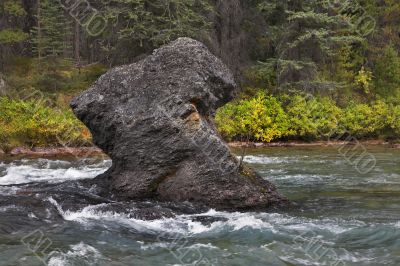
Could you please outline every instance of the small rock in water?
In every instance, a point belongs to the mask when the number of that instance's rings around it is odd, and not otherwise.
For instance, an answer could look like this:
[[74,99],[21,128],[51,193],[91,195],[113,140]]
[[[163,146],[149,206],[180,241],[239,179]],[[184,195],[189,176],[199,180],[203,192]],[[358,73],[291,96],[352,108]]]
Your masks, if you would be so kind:
[[255,172],[240,165],[236,157],[231,154],[229,148],[221,139],[215,128],[213,121],[216,110],[232,99],[236,90],[236,86],[232,74],[222,62],[217,58],[201,43],[189,38],[181,38],[155,51],[152,55],[134,64],[114,68],[104,75],[88,90],[73,100],[71,105],[77,117],[85,123],[93,134],[94,141],[113,161],[113,167],[94,181],[119,198],[132,199],[143,199],[150,198],[162,201],[189,202],[219,209],[233,209],[237,210],[264,209],[283,200],[272,184],[258,176]]
[[196,216],[192,218],[193,223],[194,222],[200,222],[202,225],[209,226],[214,223],[217,222],[227,222],[228,220],[227,218],[223,217],[204,216]]

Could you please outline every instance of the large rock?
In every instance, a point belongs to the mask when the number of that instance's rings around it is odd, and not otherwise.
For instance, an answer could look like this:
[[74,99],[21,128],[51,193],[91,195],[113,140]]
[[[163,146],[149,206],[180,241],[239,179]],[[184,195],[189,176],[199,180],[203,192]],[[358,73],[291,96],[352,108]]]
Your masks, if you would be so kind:
[[181,38],[176,41],[155,51],[151,56],[135,64],[114,68],[104,75],[88,90],[72,101],[71,105],[75,113],[88,127],[93,134],[94,142],[110,156],[113,162],[112,167],[95,181],[106,185],[114,195],[125,198],[136,199],[155,198],[159,200],[180,202],[187,201],[221,209],[245,209],[264,208],[282,200],[273,185],[261,178],[251,170],[241,166],[217,133],[213,121],[216,109],[232,99],[236,86],[231,73],[223,63],[209,52],[202,43],[188,38]]

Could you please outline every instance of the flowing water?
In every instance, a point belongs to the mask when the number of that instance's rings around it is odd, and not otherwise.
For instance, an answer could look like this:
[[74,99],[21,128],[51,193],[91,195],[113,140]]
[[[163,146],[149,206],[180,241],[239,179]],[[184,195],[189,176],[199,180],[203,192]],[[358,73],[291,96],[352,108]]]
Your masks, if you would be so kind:
[[[263,176],[274,182],[280,191],[294,203],[293,207],[268,212],[234,213],[206,210],[201,213],[179,214],[175,217],[168,215],[146,221],[135,215],[140,209],[136,203],[130,203],[123,207],[115,208],[116,203],[103,201],[92,195],[92,191],[67,181],[73,181],[92,178],[103,172],[111,165],[110,161],[99,159],[83,159],[79,160],[63,159],[54,160],[42,159],[0,159],[0,265],[204,265],[400,265],[400,150],[374,147],[368,149],[377,160],[376,168],[366,174],[361,174],[334,147],[328,148],[276,148],[249,150],[245,160]],[[146,202],[148,207],[161,212],[165,208],[156,203]]]

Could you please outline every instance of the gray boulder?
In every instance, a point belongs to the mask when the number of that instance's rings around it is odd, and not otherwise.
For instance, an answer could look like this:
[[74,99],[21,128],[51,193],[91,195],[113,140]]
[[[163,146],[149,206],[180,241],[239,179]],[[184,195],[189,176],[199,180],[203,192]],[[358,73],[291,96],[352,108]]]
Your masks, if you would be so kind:
[[223,63],[209,52],[202,43],[188,38],[182,38],[155,51],[152,55],[137,63],[114,68],[104,75],[88,90],[73,100],[71,105],[77,117],[87,125],[93,135],[94,142],[109,155],[113,162],[112,168],[96,179],[108,192],[121,198],[132,199],[146,199],[151,198],[163,201],[183,202],[187,201],[221,209],[245,210],[250,209],[264,209],[283,200],[273,185],[260,177],[250,169],[239,165],[238,161],[217,133],[213,121],[216,109],[222,106],[233,98],[236,86],[231,73]]

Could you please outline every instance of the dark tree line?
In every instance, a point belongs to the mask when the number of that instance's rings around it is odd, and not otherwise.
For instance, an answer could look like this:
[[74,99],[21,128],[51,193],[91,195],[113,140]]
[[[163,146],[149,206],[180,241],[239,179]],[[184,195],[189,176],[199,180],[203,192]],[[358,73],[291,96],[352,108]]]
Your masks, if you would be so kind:
[[[252,85],[288,91],[330,92],[339,94],[356,92],[366,98],[378,95],[385,97],[398,95],[400,86],[400,61],[398,53],[400,48],[400,4],[395,0],[361,0],[357,1],[347,0],[340,1],[322,0],[136,0],[95,0],[81,1],[81,6],[74,6],[75,0],[2,0],[0,4],[0,71],[6,73],[17,57],[28,57],[45,63],[53,60],[55,65],[61,60],[69,60],[78,68],[95,63],[101,63],[108,67],[134,62],[161,45],[181,36],[189,36],[203,41],[228,64],[240,80]],[[97,24],[92,27],[88,25],[94,16],[98,17]]]

